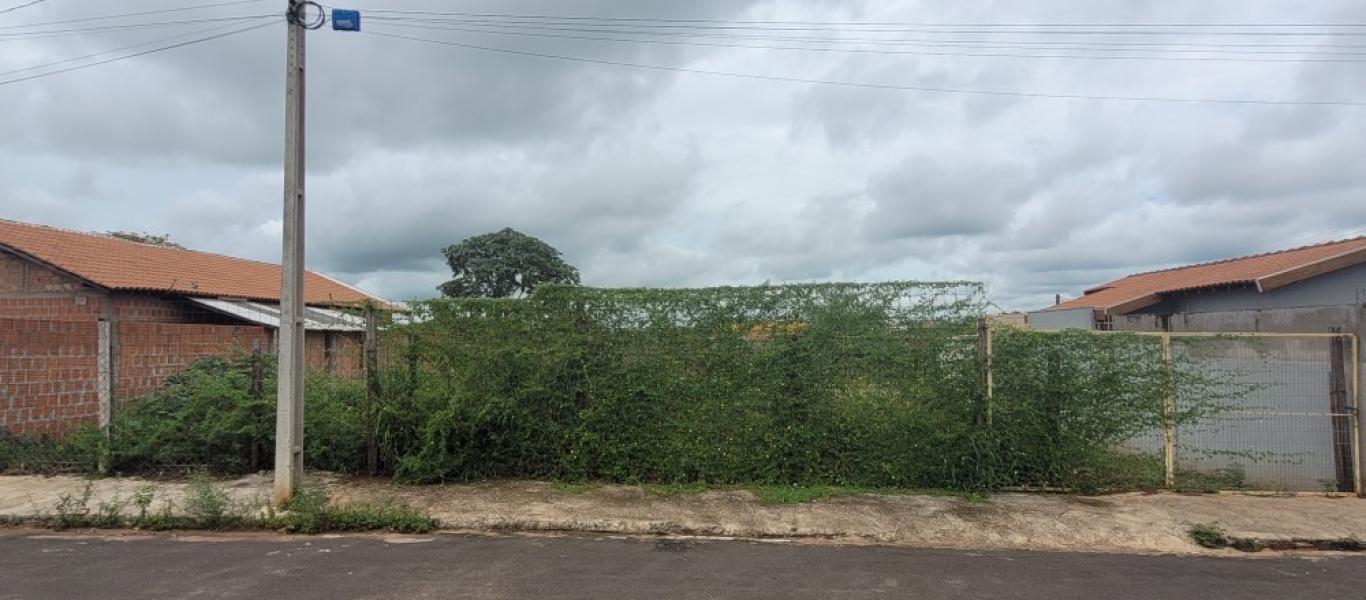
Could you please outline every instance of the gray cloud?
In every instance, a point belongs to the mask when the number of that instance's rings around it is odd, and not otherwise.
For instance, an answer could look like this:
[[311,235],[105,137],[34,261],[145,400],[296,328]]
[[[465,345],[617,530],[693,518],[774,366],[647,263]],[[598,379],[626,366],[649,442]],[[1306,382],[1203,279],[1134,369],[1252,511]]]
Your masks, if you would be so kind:
[[[465,237],[511,225],[558,246],[593,285],[697,285],[834,279],[961,278],[985,280],[1001,305],[1025,309],[1129,272],[1313,242],[1366,222],[1365,111],[1358,108],[1181,105],[960,95],[778,83],[540,59],[323,30],[310,34],[309,263],[393,299],[428,295],[447,275],[439,250]],[[273,28],[0,89],[0,216],[97,230],[126,229],[165,233],[190,246],[266,260],[278,258],[283,65],[281,28]],[[613,43],[389,27],[398,34],[569,56],[741,73],[938,87],[1144,96],[1362,99],[1363,64],[1115,61],[829,53]],[[682,2],[593,0],[480,1],[460,4],[461,11],[720,19],[1005,22],[1359,22],[1366,7],[1343,0],[1308,7],[1224,0],[1196,3],[1009,2],[768,0]],[[187,28],[0,41],[0,72],[191,30]],[[80,17],[92,9],[80,3],[50,2],[30,8],[17,23]],[[458,10],[435,0],[404,0],[403,10]],[[171,0],[129,0],[118,11],[172,7]],[[204,15],[243,14],[256,9],[224,7]]]

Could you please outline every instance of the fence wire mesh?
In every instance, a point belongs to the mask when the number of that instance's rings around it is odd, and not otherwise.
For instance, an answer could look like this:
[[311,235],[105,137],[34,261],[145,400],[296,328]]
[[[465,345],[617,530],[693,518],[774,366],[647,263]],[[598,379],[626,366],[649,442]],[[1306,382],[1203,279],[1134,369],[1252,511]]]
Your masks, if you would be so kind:
[[[1350,354],[1354,337],[1327,335],[1264,335],[1186,336],[1172,334],[1170,341],[1175,368],[1202,372],[1233,390],[1222,409],[1196,421],[1174,427],[1176,468],[1205,473],[1222,473],[1243,479],[1243,485],[1260,489],[1310,491],[1355,491],[1355,422],[1350,396],[1354,371]],[[1178,388],[1174,401],[1179,410],[1202,400]]]

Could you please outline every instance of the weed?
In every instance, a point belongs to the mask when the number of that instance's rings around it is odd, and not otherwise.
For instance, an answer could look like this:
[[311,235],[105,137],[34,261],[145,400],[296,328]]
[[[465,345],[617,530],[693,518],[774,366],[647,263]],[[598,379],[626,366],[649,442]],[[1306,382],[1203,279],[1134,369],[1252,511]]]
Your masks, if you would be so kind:
[[435,528],[435,521],[417,509],[395,499],[391,499],[375,502],[360,502],[337,506],[331,505],[325,493],[317,489],[305,489],[297,492],[288,507],[288,511],[279,517],[277,524],[280,528],[293,533],[315,534],[327,531],[390,531],[400,533],[426,533]]
[[122,527],[125,522],[123,514],[123,509],[126,503],[116,492],[109,500],[98,502],[95,514],[91,519],[90,525],[94,527],[107,528],[115,528]]
[[60,530],[88,526],[90,522],[89,516],[91,511],[89,504],[94,495],[93,483],[87,481],[82,490],[79,494],[61,494],[55,507],[56,515],[54,527]]
[[1207,548],[1220,548],[1228,546],[1230,542],[1226,532],[1216,524],[1210,523],[1201,523],[1193,526],[1186,532],[1197,545]]
[[135,524],[140,526],[148,521],[148,512],[154,500],[156,493],[156,487],[152,485],[144,485],[135,492],[132,498],[132,503],[138,510],[138,514],[136,518]]
[[203,473],[194,475],[186,490],[183,509],[186,517],[199,526],[210,529],[219,529],[241,522],[241,515],[235,514],[233,501],[227,492]]

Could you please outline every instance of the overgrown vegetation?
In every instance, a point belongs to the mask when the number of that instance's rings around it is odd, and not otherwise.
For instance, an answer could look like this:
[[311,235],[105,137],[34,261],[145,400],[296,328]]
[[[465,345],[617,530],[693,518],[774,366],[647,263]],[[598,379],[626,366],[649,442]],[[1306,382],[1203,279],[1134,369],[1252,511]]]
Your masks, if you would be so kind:
[[[881,284],[830,284],[743,288],[606,290],[547,284],[520,300],[454,299],[419,304],[409,325],[388,328],[380,398],[370,405],[362,383],[315,377],[307,384],[305,453],[310,467],[342,472],[365,471],[367,441],[374,437],[379,469],[405,482],[465,481],[498,478],[647,484],[660,491],[710,486],[744,486],[774,497],[844,489],[941,489],[975,493],[1011,486],[1065,487],[1082,491],[1160,486],[1162,466],[1150,455],[1118,451],[1124,441],[1159,429],[1164,418],[1183,424],[1217,412],[1228,398],[1207,374],[1166,368],[1157,339],[1137,336],[997,330],[991,359],[995,392],[988,395],[976,326],[985,304],[979,285],[900,282]],[[0,443],[0,467],[32,465],[43,452],[88,470],[105,456],[114,472],[143,473],[169,469],[240,473],[269,468],[273,437],[274,380],[269,359],[207,359],[171,379],[161,391],[116,413],[108,441],[99,433],[74,435],[59,443],[19,440]],[[1163,413],[1166,394],[1180,394],[1176,409]]]
[[322,490],[310,488],[298,492],[285,511],[276,513],[262,497],[245,500],[233,498],[222,486],[205,475],[195,474],[179,502],[169,496],[157,498],[156,486],[147,486],[138,490],[129,501],[116,494],[106,500],[95,502],[95,483],[87,482],[80,493],[60,495],[51,513],[40,520],[55,529],[92,528],[126,528],[156,530],[206,529],[219,531],[261,529],[308,534],[331,532],[387,531],[399,533],[425,533],[435,529],[435,521],[424,513],[395,499],[382,501],[339,504],[330,501]]
[[1216,524],[1204,523],[1193,525],[1187,533],[1196,544],[1206,548],[1221,548],[1229,546],[1228,536],[1224,530]]

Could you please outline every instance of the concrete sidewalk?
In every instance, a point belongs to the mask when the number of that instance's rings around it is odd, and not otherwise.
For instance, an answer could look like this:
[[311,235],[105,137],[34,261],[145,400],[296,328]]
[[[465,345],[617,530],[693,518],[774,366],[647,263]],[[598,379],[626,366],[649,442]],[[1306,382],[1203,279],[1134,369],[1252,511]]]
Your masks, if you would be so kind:
[[[457,485],[401,486],[386,481],[313,476],[338,502],[399,498],[430,513],[447,530],[577,531],[628,534],[667,534],[759,538],[798,538],[925,547],[1154,553],[1232,553],[1202,549],[1192,543],[1186,532],[1194,524],[1216,523],[1232,536],[1268,539],[1366,539],[1366,501],[1309,494],[1290,496],[1122,494],[1095,497],[1008,493],[977,502],[952,496],[872,495],[835,498],[803,504],[765,504],[746,491],[720,491],[664,496],[631,486],[606,486],[575,494],[541,482],[501,482]],[[21,517],[50,513],[62,494],[79,494],[86,481],[78,477],[0,476],[0,516]],[[159,498],[180,498],[186,484],[119,478],[94,481],[95,503],[117,495],[126,501],[141,486],[156,485]],[[268,498],[270,479],[265,474],[221,482],[236,498],[247,500]]]

